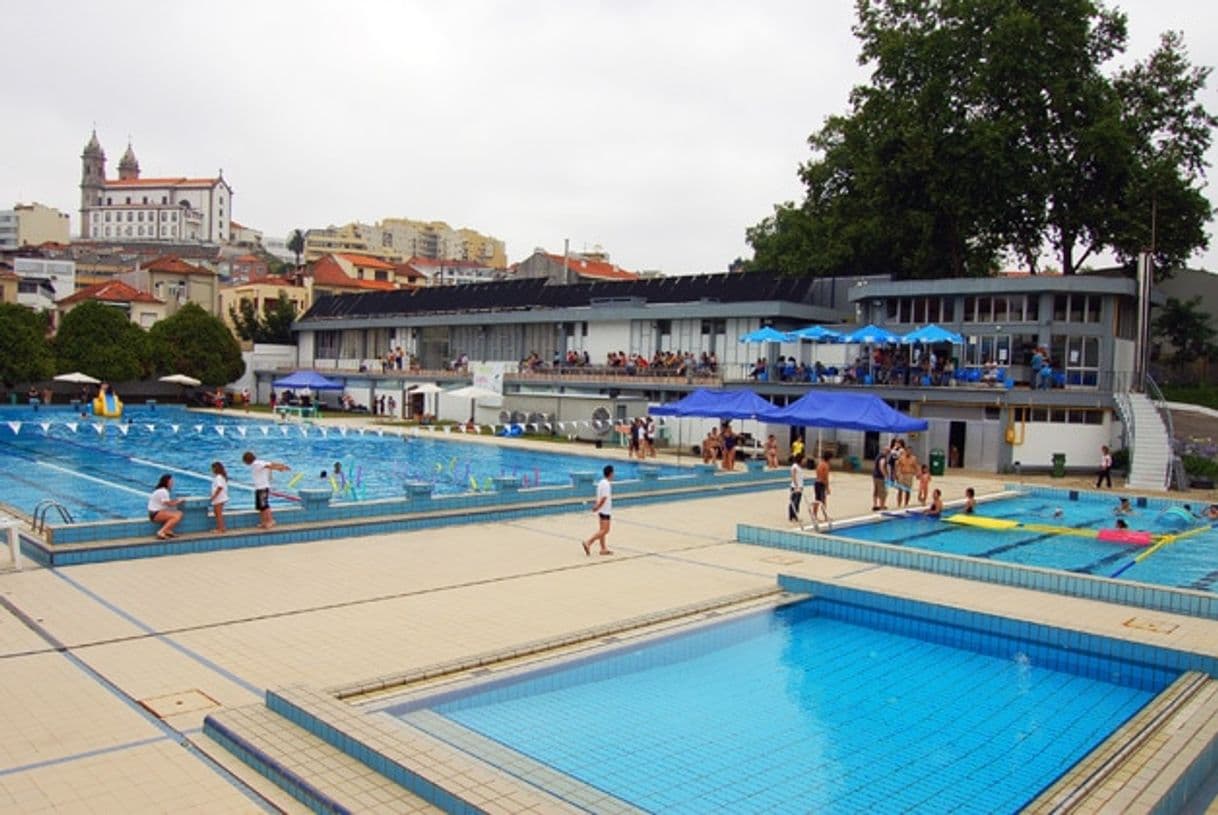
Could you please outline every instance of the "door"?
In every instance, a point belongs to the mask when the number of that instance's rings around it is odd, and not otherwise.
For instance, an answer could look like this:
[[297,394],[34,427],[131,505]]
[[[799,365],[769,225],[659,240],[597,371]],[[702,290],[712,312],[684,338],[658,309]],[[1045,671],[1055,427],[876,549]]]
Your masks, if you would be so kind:
[[967,423],[963,421],[951,421],[949,431],[949,447],[947,453],[947,467],[957,468],[963,466],[965,451],[965,446],[967,430]]

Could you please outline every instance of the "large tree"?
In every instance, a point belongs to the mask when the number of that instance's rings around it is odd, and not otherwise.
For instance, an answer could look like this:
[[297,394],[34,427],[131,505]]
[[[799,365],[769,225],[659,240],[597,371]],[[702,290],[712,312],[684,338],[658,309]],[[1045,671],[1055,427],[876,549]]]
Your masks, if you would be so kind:
[[1036,272],[1045,246],[1051,247],[1063,272],[1072,273],[1095,252],[1110,249],[1126,260],[1150,243],[1151,209],[1160,207],[1155,244],[1161,261],[1178,260],[1205,244],[1204,226],[1211,212],[1200,192],[1205,153],[1215,121],[1196,100],[1209,73],[1188,64],[1179,35],[1166,35],[1152,58],[1110,79],[1101,68],[1126,47],[1125,17],[1091,0],[857,0],[860,61],[872,67],[870,82],[851,91],[849,115],[831,117],[808,140],[815,156],[799,169],[808,194],[802,203],[788,202],[746,234],[756,253],[751,267],[814,275],[891,273],[899,277],[985,275],[1011,256]]
[[154,324],[149,331],[153,359],[158,374],[179,373],[195,377],[207,386],[223,386],[237,379],[244,373],[245,367],[239,344],[223,321],[208,313],[195,303],[187,303],[173,315]]
[[262,313],[258,312],[252,300],[245,299],[229,308],[229,315],[238,336],[243,340],[260,343],[292,344],[291,324],[295,321],[297,314],[296,304],[287,295],[285,291],[280,289],[276,300]]
[[0,356],[0,381],[10,387],[18,383],[32,382],[49,378],[54,372],[54,359],[47,337],[48,324],[45,314],[14,303],[0,303],[0,348],[4,349]]
[[63,317],[53,344],[60,372],[80,371],[109,382],[124,382],[144,378],[151,370],[147,333],[129,320],[127,315],[118,308],[95,301],[87,301],[75,307]]
[[1214,341],[1218,333],[1209,323],[1209,316],[1201,306],[1201,296],[1185,301],[1170,297],[1152,323],[1152,333],[1157,338],[1167,340],[1174,349],[1172,359],[1176,362],[1190,362],[1199,358],[1213,355],[1216,349]]
[[295,257],[295,264],[298,269],[301,264],[301,256],[305,249],[306,241],[304,233],[299,229],[295,229],[291,234],[286,244],[287,249],[293,253]]

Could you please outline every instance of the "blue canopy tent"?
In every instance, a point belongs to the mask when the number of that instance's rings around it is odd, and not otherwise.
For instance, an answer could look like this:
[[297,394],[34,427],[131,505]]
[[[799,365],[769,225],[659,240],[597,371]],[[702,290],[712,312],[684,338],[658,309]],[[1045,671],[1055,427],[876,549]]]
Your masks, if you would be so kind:
[[[751,390],[729,390],[697,389],[680,400],[651,408],[649,412],[653,415],[680,417],[710,417],[722,419],[758,419],[761,414],[774,410],[774,405]],[[678,451],[683,444],[678,437]]]
[[783,408],[777,408],[756,417],[763,421],[789,425],[898,433],[925,431],[928,427],[928,421],[911,417],[896,410],[874,394],[851,392],[817,391],[812,391]]
[[300,370],[285,377],[272,382],[272,386],[278,388],[305,388],[313,390],[343,390],[345,386],[341,383],[331,380],[320,374],[309,370]]

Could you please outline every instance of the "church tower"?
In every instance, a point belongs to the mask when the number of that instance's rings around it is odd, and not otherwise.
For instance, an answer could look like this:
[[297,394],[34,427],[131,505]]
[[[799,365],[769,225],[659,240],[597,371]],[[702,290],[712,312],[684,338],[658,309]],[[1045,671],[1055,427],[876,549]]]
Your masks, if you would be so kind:
[[119,178],[123,180],[139,179],[140,167],[133,151],[132,145],[129,140],[127,148],[119,163]]
[[95,128],[81,155],[82,164],[81,193],[81,237],[87,239],[95,236],[90,232],[89,209],[100,204],[104,186],[106,157],[99,143]]

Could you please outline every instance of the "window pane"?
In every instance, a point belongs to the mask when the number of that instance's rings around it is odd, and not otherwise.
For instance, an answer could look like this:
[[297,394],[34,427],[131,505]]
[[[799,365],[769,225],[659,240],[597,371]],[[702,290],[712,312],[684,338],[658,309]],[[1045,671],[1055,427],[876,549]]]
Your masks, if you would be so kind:
[[1101,298],[1095,294],[1086,298],[1086,308],[1087,310],[1086,321],[1092,323],[1098,323],[1100,320]]
[[1006,297],[1000,296],[994,298],[994,321],[999,323],[1008,321],[1008,306]]
[[964,312],[962,316],[962,322],[975,322],[976,320],[975,312],[976,306],[976,298],[968,295],[964,300]]
[[1067,317],[1069,301],[1069,295],[1059,294],[1054,297],[1054,309],[1053,320],[1060,322],[1066,321]]

